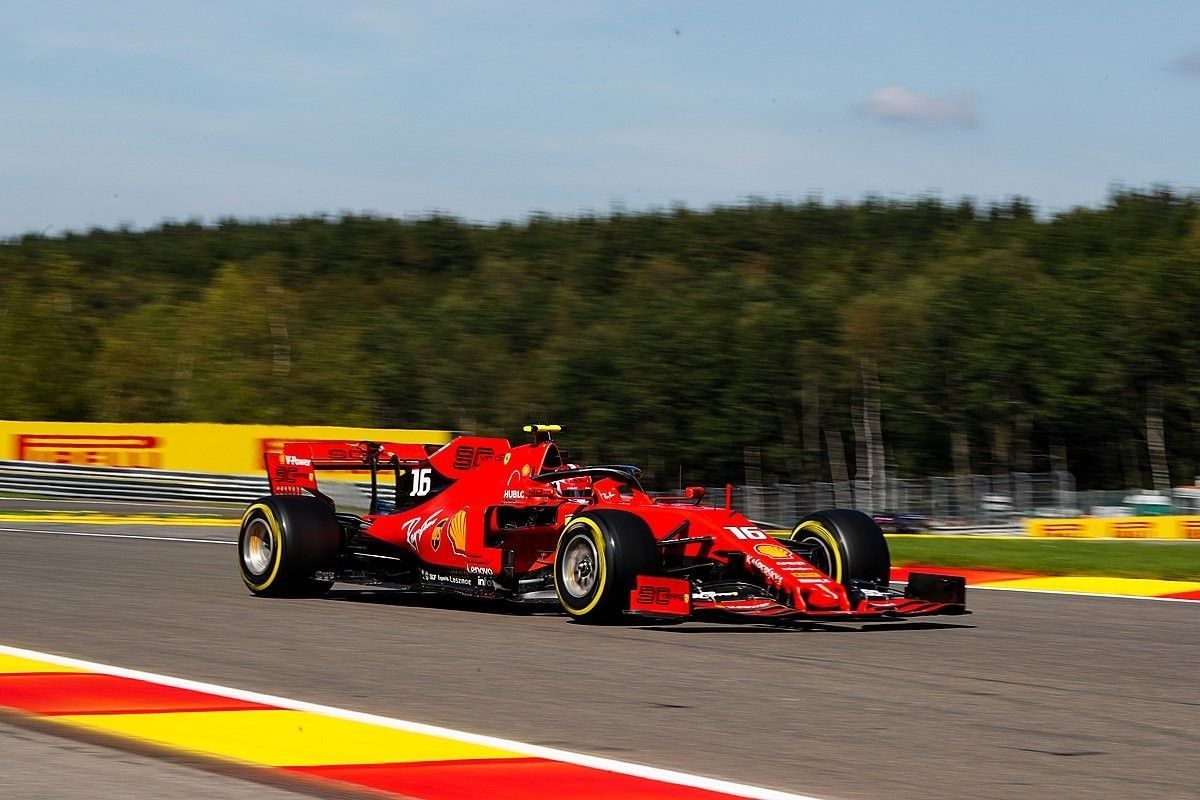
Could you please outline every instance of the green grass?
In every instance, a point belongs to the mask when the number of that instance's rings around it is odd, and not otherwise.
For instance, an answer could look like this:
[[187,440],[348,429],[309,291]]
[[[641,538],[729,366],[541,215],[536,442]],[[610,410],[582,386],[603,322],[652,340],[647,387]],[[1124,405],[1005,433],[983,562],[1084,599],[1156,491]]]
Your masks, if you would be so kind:
[[947,538],[931,535],[927,537],[888,537],[893,566],[917,565],[988,569],[1056,575],[1088,575],[1176,580],[1200,580],[1200,543],[1184,541],[1172,542],[1070,540],[963,538]]

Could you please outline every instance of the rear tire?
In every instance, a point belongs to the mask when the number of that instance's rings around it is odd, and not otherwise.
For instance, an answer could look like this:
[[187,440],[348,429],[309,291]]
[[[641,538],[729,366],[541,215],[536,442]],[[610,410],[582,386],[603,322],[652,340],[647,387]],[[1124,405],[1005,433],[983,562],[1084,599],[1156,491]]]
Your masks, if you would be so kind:
[[243,517],[238,542],[239,567],[242,579],[251,593],[261,596],[319,596],[331,589],[332,581],[316,580],[313,575],[317,570],[332,564],[341,548],[342,534],[333,511],[324,501],[312,497],[270,496],[255,501],[247,509]]
[[816,547],[813,565],[850,590],[852,581],[868,580],[886,588],[890,579],[890,551],[882,530],[870,517],[860,511],[847,509],[831,509],[811,514],[802,519],[792,531],[791,540]]
[[658,549],[650,528],[639,516],[623,511],[602,510],[576,515],[563,530],[557,548],[554,569],[555,590],[565,612],[578,621],[586,623],[612,623],[629,607],[629,596],[639,574],[655,574],[659,567]]

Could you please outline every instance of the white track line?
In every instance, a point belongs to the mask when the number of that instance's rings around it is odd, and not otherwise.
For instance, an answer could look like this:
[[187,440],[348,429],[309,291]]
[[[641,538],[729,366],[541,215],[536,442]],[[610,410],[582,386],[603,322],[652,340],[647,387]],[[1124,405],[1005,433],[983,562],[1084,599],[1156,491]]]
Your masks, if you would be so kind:
[[72,531],[49,530],[21,528],[0,527],[0,532],[9,533],[19,533],[96,538],[105,538],[194,543],[237,545],[236,541],[228,540],[206,539],[160,536]]
[[24,649],[0,645],[0,653],[183,689],[209,693],[217,696],[323,715],[343,720],[419,734],[443,737],[457,741],[513,751],[532,756],[658,781],[761,800],[823,800],[812,796],[791,793],[567,751],[360,712],[163,675],[118,667]]

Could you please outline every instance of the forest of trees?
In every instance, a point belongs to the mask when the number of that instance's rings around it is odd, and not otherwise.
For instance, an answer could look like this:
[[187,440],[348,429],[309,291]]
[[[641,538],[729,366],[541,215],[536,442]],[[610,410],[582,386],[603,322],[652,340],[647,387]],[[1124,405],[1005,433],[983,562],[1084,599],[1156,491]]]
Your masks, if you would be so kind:
[[750,202],[736,207],[557,218],[537,215],[524,222],[478,226],[444,216],[405,220],[358,216],[168,224],[149,230],[101,230],[51,237],[31,235],[0,242],[0,419],[253,422],[449,428],[516,436],[525,421],[562,422],[573,459],[640,463],[658,484],[760,480],[764,483],[1070,468],[1082,489],[1189,484],[1200,467],[1200,198],[1156,190],[1117,192],[1104,206],[1039,217],[1025,201],[983,207],[934,199],[865,201],[855,204]]

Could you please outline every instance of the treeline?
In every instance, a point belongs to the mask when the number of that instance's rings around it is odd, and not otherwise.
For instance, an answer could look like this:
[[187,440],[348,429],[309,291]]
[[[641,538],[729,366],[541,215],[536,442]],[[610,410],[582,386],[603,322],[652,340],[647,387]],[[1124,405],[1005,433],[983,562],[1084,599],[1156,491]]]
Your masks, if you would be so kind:
[[445,217],[405,220],[357,216],[163,225],[150,231],[100,230],[54,237],[31,235],[0,243],[0,417],[21,419],[333,423],[463,429],[517,436],[524,421],[562,422],[575,459],[642,463],[658,484],[736,481],[776,482],[1070,468],[1083,489],[1190,483],[1200,464],[1200,200],[1155,189],[1120,192],[1105,205],[1039,219],[1023,200],[985,208],[930,199],[842,204],[757,202],[738,207],[570,218],[535,217],[521,224],[476,225]]

